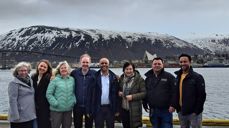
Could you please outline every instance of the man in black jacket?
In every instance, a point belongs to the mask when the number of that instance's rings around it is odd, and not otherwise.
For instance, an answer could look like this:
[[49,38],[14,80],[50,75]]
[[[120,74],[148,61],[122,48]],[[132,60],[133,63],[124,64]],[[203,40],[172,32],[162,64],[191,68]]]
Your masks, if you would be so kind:
[[150,111],[150,120],[154,128],[171,128],[173,127],[172,120],[172,114],[175,110],[176,100],[176,94],[175,77],[171,74],[165,71],[164,70],[164,63],[162,58],[158,57],[159,58],[154,58],[152,62],[152,69],[148,71],[145,75],[146,76],[145,83],[147,92],[146,93],[146,98],[143,103],[144,108],[147,112]]
[[199,73],[194,72],[191,66],[191,56],[187,54],[181,54],[179,57],[179,61],[181,69],[180,70],[175,72],[177,76],[176,80],[176,84],[179,88],[176,89],[179,90],[177,100],[177,107],[178,115],[180,122],[182,128],[189,128],[190,126],[193,128],[199,128],[201,127],[202,119],[202,115],[205,99],[206,101],[205,82],[202,76],[203,75],[197,74]]

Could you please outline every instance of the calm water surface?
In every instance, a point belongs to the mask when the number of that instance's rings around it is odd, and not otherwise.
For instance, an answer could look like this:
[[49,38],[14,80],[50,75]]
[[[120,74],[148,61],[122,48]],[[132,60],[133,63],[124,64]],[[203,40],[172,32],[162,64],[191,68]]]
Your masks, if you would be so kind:
[[[194,70],[201,74],[202,74],[205,79],[206,85],[207,99],[205,103],[204,111],[203,116],[205,118],[209,118],[213,119],[214,118],[229,119],[229,104],[228,100],[229,96],[229,68],[195,68]],[[0,70],[0,114],[5,113],[7,113],[8,109],[8,100],[7,87],[9,82],[13,79],[12,75],[12,71],[8,70]],[[122,69],[120,68],[112,68],[111,70],[115,72],[118,76],[122,74]],[[145,79],[144,74],[144,73],[150,69],[146,68],[141,68],[137,70],[139,70],[141,74]],[[179,69],[173,68],[168,68],[164,70],[166,70],[172,73]],[[144,113],[145,116],[148,113]],[[174,116],[178,116],[175,113]]]

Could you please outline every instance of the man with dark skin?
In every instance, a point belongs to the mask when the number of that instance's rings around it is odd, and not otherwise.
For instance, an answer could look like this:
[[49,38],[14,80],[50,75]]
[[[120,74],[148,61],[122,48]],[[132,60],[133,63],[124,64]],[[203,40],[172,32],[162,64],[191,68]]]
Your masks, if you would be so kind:
[[95,76],[96,78],[96,82],[94,92],[94,104],[95,124],[95,128],[103,128],[104,126],[104,122],[106,122],[106,127],[109,128],[114,128],[114,119],[116,114],[117,116],[118,112],[118,106],[119,101],[118,92],[118,80],[116,74],[115,74],[110,70],[109,69],[109,60],[106,58],[101,58],[99,62],[100,66],[100,70],[96,72]]
[[193,128],[200,128],[202,124],[202,114],[204,107],[204,103],[206,99],[205,84],[205,82],[203,76],[194,71],[191,65],[191,56],[187,54],[181,54],[179,57],[179,61],[181,69],[180,70],[175,72],[176,76],[177,74],[176,81],[176,85],[178,86],[177,91],[178,89],[177,103],[177,107],[178,115],[180,122],[181,128],[189,128],[190,126]]

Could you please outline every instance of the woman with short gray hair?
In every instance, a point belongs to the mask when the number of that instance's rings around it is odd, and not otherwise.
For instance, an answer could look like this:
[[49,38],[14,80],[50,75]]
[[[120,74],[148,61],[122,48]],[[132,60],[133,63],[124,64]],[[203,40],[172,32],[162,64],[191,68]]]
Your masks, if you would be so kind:
[[46,96],[50,105],[50,111],[51,122],[52,128],[60,128],[61,124],[62,126],[62,128],[70,128],[72,124],[72,109],[76,102],[75,94],[74,93],[75,85],[74,78],[71,76],[70,75],[71,69],[69,65],[66,61],[62,61],[64,62],[60,62],[56,69],[55,78],[49,83],[48,88],[46,94]]
[[13,128],[33,128],[33,122],[36,118],[35,106],[34,95],[34,91],[32,79],[30,78],[29,73],[31,70],[31,66],[29,63],[23,62],[21,62],[17,64],[14,69],[13,72],[14,79],[10,82],[8,87],[9,103],[9,115],[10,127]]

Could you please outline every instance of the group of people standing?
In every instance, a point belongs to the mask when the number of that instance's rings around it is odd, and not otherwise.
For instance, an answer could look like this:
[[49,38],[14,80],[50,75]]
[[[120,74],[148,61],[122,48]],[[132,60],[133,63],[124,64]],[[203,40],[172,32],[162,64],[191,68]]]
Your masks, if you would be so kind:
[[114,128],[115,117],[120,117],[124,128],[135,128],[142,127],[142,106],[149,114],[150,120],[154,128],[172,128],[172,113],[176,110],[181,123],[181,128],[187,128],[191,126],[197,128],[201,127],[203,107],[206,98],[204,78],[201,75],[193,71],[191,64],[191,57],[186,54],[181,54],[179,58],[181,69],[176,72],[177,76],[176,78],[171,74],[164,70],[164,62],[162,58],[154,58],[152,62],[152,68],[145,74],[146,78],[145,80],[141,77],[140,73],[135,69],[135,65],[129,62],[124,63],[123,68],[123,73],[120,77],[113,72],[108,68],[110,63],[108,58],[101,58],[99,61],[100,69],[96,71],[90,68],[91,58],[88,54],[83,54],[80,58],[81,67],[77,69],[72,70],[66,61],[60,62],[54,71],[48,60],[41,60],[36,67],[36,71],[30,78],[31,65],[25,62],[21,62],[15,66],[13,73],[14,78],[9,84],[8,90],[9,98],[9,119],[11,128],[61,128],[70,128],[72,124],[72,111],[73,113],[74,128],[83,128],[83,121],[86,128],[92,128],[94,123],[96,128],[103,128],[105,123],[107,128]]

